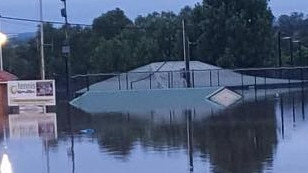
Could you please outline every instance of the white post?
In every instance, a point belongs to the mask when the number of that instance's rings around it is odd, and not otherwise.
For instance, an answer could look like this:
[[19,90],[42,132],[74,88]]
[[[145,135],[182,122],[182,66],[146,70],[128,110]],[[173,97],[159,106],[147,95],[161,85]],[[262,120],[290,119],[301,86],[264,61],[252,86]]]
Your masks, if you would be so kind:
[[0,70],[3,71],[3,61],[2,48],[2,43],[0,43],[0,64],[1,62]]

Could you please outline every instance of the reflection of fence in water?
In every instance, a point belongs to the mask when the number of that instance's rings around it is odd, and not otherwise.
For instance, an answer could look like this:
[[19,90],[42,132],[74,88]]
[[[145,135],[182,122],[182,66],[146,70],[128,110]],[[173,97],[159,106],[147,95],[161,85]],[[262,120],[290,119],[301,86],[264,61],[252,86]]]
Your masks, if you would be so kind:
[[276,114],[278,122],[278,128],[283,139],[285,138],[287,129],[289,134],[290,130],[295,128],[299,125],[306,120],[306,110],[307,105],[305,97],[307,96],[304,88],[303,86],[300,92],[294,92],[290,91],[289,93],[282,95],[279,96],[277,101],[276,108]]

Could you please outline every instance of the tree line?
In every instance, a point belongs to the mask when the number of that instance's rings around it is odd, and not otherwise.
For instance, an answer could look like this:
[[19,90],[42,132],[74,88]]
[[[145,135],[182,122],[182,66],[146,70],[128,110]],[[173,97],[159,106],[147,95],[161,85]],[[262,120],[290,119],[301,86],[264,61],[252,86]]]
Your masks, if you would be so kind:
[[[303,13],[296,13],[274,17],[268,5],[268,0],[205,0],[197,4],[193,7],[186,6],[177,14],[170,11],[154,12],[144,16],[139,16],[132,20],[126,16],[124,11],[118,8],[107,12],[94,19],[92,27],[74,26],[69,26],[69,41],[71,48],[70,60],[71,74],[103,73],[116,72],[124,72],[148,63],[162,61],[174,61],[183,60],[183,50],[182,21],[185,21],[186,40],[191,43],[191,59],[227,68],[270,67],[278,66],[278,32],[282,33],[282,38],[287,36],[302,42],[301,53],[296,41],[293,45],[294,65],[307,65],[308,51],[305,46],[308,42],[308,19]],[[4,68],[23,79],[36,79],[40,78],[39,30],[36,37],[26,42],[16,42],[4,45]],[[44,41],[49,44],[45,46],[46,77],[65,76],[65,61],[61,52],[63,43],[65,39],[65,27],[57,27],[47,23],[44,26]],[[282,66],[290,66],[290,44],[285,40],[281,38]]]

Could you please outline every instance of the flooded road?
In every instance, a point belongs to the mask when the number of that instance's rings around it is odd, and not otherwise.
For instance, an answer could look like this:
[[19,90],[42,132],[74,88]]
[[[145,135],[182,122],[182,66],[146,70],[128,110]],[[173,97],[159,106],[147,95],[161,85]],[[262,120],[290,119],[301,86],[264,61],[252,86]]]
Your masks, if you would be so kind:
[[[56,109],[57,119],[55,127],[51,125],[45,126],[56,128],[57,132],[37,130],[33,134],[33,129],[27,129],[27,122],[5,122],[1,134],[1,157],[6,153],[12,166],[14,173],[30,172],[35,173],[96,173],[107,172],[126,173],[130,172],[139,173],[185,173],[189,172],[200,173],[253,173],[257,172],[276,173],[295,173],[308,172],[308,167],[306,163],[308,159],[307,140],[308,125],[306,118],[308,111],[307,92],[292,92],[249,102],[244,101],[226,109],[206,114],[193,108],[189,109],[164,111],[158,110],[148,110],[144,112],[138,112],[104,113],[91,115],[67,106],[60,100]],[[10,126],[15,127],[21,131],[12,133]]]

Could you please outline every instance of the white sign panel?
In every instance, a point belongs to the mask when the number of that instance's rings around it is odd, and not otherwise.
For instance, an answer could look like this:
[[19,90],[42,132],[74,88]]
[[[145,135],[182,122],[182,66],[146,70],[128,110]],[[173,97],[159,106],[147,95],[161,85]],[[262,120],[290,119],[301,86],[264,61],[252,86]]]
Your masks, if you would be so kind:
[[45,114],[13,114],[9,115],[9,124],[10,138],[14,138],[33,137],[39,137],[47,139],[53,139],[57,138],[57,129],[56,114],[54,113],[49,113]]
[[26,81],[9,81],[8,84],[8,105],[10,106],[31,105],[45,105],[47,106],[56,105],[55,94],[55,81],[53,80],[32,80]]

